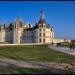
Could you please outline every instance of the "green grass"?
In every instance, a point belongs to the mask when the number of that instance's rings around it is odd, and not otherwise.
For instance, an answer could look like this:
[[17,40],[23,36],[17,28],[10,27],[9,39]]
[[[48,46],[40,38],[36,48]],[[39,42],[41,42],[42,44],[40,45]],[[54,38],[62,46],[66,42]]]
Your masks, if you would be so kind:
[[58,62],[63,63],[64,62],[68,63],[75,62],[75,56],[73,56],[63,53],[53,50],[48,48],[48,45],[40,45],[28,46],[24,46],[20,45],[22,46],[0,46],[0,58],[4,57],[5,58],[9,58],[19,60],[33,60],[37,61],[50,62]]
[[0,74],[38,74],[45,73],[43,74],[48,73],[49,73],[51,72],[47,69],[39,69],[29,68],[17,67],[12,66],[14,67],[10,66],[6,66],[0,65]]
[[30,68],[26,68],[13,66],[6,66],[0,65],[0,74],[75,74],[74,72],[66,70],[52,69],[44,69]]

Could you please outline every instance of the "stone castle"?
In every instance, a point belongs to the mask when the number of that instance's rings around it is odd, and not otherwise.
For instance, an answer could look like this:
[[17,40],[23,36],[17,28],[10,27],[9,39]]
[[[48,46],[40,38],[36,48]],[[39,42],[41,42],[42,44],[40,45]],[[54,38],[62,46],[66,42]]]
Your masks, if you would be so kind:
[[45,21],[44,15],[44,11],[42,9],[40,13],[40,18],[38,22],[36,22],[34,26],[29,23],[27,25],[23,23],[23,21],[19,18],[18,20],[14,20],[14,22],[13,22],[8,25],[7,26],[5,22],[4,24],[0,26],[0,42],[4,43],[2,42],[15,43],[13,44],[18,43],[18,44],[23,43],[52,43],[54,38],[54,34],[53,27]]

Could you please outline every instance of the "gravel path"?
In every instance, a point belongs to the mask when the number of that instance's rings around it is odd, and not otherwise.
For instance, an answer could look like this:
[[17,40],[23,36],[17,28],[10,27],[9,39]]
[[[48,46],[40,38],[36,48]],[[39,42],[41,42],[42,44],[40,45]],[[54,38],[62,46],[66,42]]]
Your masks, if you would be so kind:
[[63,52],[71,55],[75,55],[75,48],[74,50],[70,50],[70,48],[64,47],[58,47],[54,45],[54,46],[49,45],[48,47],[57,51]]
[[[69,68],[71,68],[72,69],[73,67],[75,72],[75,66],[74,68],[75,64],[74,65],[63,63],[52,63],[54,62],[50,63],[44,62],[30,61],[24,61],[14,60],[6,58],[0,58],[0,65],[9,66],[22,67],[23,67],[27,68],[25,67],[30,68],[37,68],[50,69],[58,69],[62,70]],[[66,67],[67,65],[67,68]]]
[[60,74],[64,73],[65,75],[65,71],[67,74],[67,72],[71,74],[71,73],[75,74],[75,63],[71,64],[63,63],[53,63],[55,62],[50,63],[44,62],[30,61],[22,61],[14,60],[6,58],[2,58],[2,60],[0,57],[0,65],[1,65],[9,67],[9,66],[12,67],[19,67],[28,68],[32,68],[37,69],[35,68],[39,69],[39,68],[43,69],[47,69],[48,70],[52,73],[56,73]]
[[[64,69],[64,66],[60,64],[56,63],[58,64],[54,63],[49,63],[43,62],[31,61],[22,61],[14,60],[6,58],[2,58],[2,60],[0,57],[0,65],[10,66],[23,67],[34,68],[38,68],[49,69],[53,68],[57,69],[55,68],[60,69]],[[59,66],[58,67],[58,65],[59,65]],[[61,66],[60,67],[60,65],[61,65]]]
[[34,61],[22,61],[9,59],[3,58],[5,59],[1,58],[3,59],[0,58],[0,65],[4,65],[9,66],[9,65],[13,66],[14,65],[18,67],[23,67],[36,68],[47,68],[48,70],[49,66],[47,63],[46,63]]

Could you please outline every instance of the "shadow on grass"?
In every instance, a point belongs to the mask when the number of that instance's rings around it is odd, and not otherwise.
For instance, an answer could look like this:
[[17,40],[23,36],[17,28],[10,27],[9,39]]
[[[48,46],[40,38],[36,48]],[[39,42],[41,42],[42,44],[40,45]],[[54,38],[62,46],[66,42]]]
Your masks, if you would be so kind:
[[52,68],[48,69],[43,69],[31,68],[27,68],[19,67],[15,65],[11,64],[10,64],[6,66],[4,65],[0,65],[0,74],[75,74],[75,72],[73,72],[65,70],[61,70]]

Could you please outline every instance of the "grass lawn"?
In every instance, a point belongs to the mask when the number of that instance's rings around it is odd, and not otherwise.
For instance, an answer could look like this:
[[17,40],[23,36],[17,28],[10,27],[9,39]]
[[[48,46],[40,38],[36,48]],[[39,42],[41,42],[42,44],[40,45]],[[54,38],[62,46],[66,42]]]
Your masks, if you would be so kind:
[[59,62],[63,63],[64,62],[68,63],[75,62],[75,56],[73,56],[63,53],[53,50],[48,48],[48,45],[40,45],[26,46],[28,45],[24,46],[22,45],[20,46],[0,46],[0,58],[4,57],[5,58],[10,58],[20,60],[33,60],[37,61],[50,62],[58,62],[59,64]]
[[46,69],[40,69],[28,68],[16,67],[12,66],[14,67],[8,66],[6,66],[0,65],[0,74],[33,74],[40,73],[38,74],[42,73],[46,74],[44,73],[50,73],[50,71]]
[[0,65],[0,74],[73,74],[73,72],[66,70],[58,70],[54,69],[56,70],[52,69],[42,69],[28,68],[18,67],[14,66],[16,67],[12,66],[14,67],[8,66],[6,66]]

